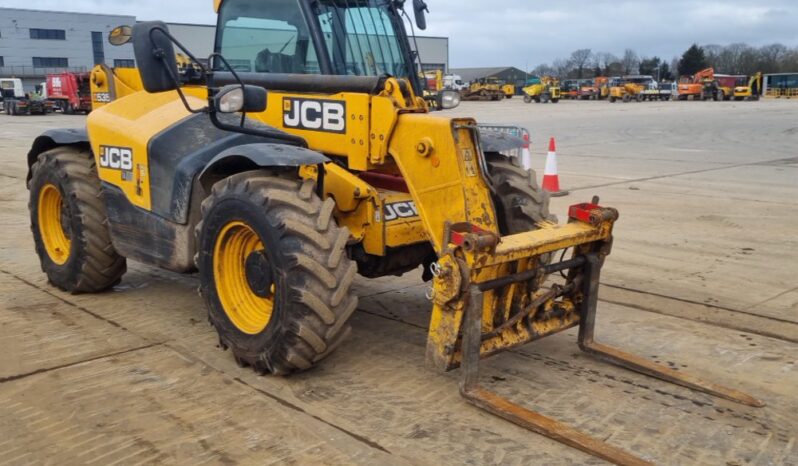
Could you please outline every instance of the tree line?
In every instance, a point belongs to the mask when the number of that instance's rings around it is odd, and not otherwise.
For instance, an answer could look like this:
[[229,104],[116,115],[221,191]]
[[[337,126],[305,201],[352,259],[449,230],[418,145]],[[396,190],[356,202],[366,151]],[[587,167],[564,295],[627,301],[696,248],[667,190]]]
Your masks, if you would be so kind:
[[607,52],[594,52],[590,49],[580,49],[575,51],[567,58],[556,59],[550,64],[542,64],[531,70],[532,74],[543,76],[553,76],[562,79],[574,79],[591,78],[597,76],[615,76],[635,74],[650,75],[659,80],[675,81],[679,76],[688,76],[712,66],[717,74],[751,75],[759,71],[765,73],[794,72],[798,73],[798,47],[791,48],[778,43],[758,47],[754,47],[743,43],[734,43],[726,46],[713,44],[701,46],[693,44],[680,56],[668,61],[656,56],[651,57],[641,56],[632,49],[626,49],[620,56]]

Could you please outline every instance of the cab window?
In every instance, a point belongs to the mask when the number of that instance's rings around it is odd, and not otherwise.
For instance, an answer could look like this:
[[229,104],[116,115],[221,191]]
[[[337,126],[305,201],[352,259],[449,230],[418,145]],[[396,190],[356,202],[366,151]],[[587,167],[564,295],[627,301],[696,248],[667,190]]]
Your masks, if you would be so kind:
[[[271,0],[266,4],[259,0],[231,0],[223,3],[220,11],[219,30],[216,48],[236,71],[273,73],[319,74],[320,71],[313,44],[297,0]],[[217,62],[216,66],[221,69],[221,65]]]

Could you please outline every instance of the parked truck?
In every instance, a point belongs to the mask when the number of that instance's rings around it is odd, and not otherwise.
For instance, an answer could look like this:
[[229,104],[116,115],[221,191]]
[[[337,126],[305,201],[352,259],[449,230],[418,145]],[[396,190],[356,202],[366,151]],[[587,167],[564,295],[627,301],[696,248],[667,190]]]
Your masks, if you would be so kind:
[[46,83],[47,99],[53,103],[55,107],[59,109],[65,114],[73,114],[77,112],[89,113],[92,108],[92,103],[90,85],[90,72],[81,73],[63,72],[64,73],[48,74]]
[[3,111],[8,115],[20,115],[39,114],[43,115],[53,111],[53,105],[39,94],[35,92],[31,93],[26,93],[23,88],[21,79],[17,78],[0,78],[0,94],[2,94],[2,99]]

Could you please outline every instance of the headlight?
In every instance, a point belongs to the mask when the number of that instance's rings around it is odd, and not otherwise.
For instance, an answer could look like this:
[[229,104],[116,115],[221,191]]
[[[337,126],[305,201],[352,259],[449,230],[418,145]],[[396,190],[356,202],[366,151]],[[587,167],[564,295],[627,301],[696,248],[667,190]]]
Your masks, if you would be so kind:
[[456,107],[460,104],[461,98],[459,92],[451,90],[439,91],[438,98],[439,109],[451,109]]
[[233,113],[241,111],[244,105],[244,95],[243,88],[239,86],[232,87],[234,88],[223,89],[217,97],[217,110],[222,113]]

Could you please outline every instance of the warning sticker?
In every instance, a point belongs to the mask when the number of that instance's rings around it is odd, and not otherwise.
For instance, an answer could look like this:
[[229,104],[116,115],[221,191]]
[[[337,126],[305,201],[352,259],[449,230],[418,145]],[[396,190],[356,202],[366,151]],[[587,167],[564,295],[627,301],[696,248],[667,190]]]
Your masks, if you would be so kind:
[[470,148],[463,148],[463,158],[465,163],[465,167],[466,175],[470,177],[477,176],[477,171],[476,162],[473,150]]

